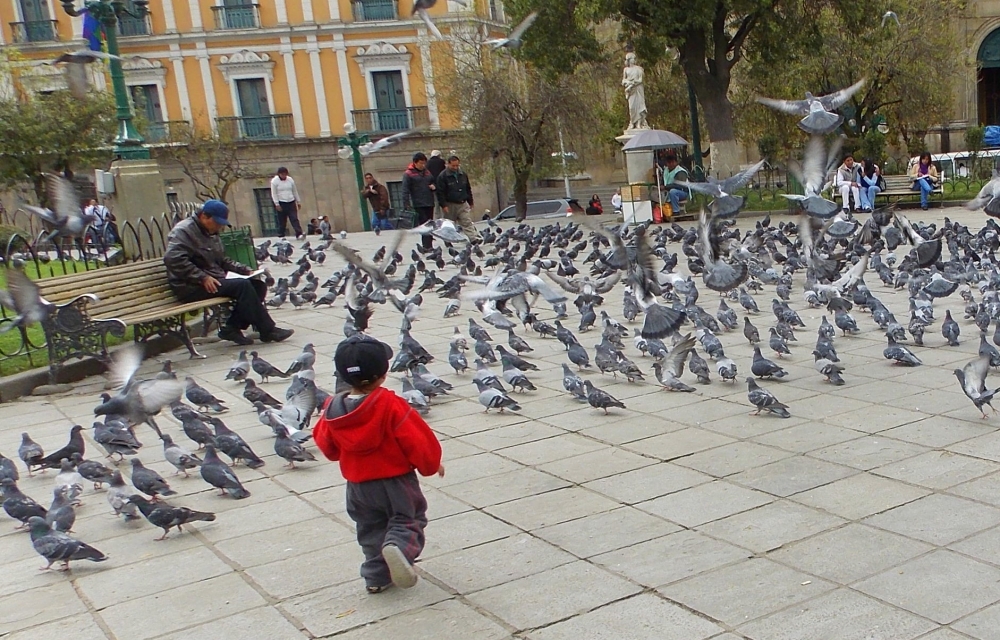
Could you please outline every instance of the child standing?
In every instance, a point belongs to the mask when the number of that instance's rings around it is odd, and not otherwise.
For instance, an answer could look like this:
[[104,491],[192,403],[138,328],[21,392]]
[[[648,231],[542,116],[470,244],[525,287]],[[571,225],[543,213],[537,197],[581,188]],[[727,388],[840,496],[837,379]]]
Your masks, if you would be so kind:
[[359,334],[339,343],[334,360],[338,378],[350,386],[350,391],[335,395],[327,402],[313,432],[315,443],[329,460],[339,461],[342,474],[347,481],[346,493],[347,511],[356,524],[357,539],[366,557],[360,571],[369,593],[380,593],[392,585],[407,589],[415,585],[418,576],[412,566],[424,547],[427,503],[421,491],[416,471],[425,476],[444,475],[440,444],[428,425],[400,396],[382,387],[393,355],[389,346],[368,336]]

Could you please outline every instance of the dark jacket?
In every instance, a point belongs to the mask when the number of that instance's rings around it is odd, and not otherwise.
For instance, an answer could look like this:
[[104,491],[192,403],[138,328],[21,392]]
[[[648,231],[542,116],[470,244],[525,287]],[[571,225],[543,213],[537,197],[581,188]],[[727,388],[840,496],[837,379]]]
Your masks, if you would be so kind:
[[348,412],[345,400],[347,393],[340,394],[328,400],[313,430],[313,438],[318,447],[329,460],[339,461],[342,474],[346,480],[357,483],[400,476],[416,469],[421,475],[430,476],[437,472],[441,464],[442,449],[434,433],[427,424],[407,402],[390,390],[380,387],[367,396],[358,407]]
[[427,160],[427,170],[431,172],[432,176],[436,179],[445,168],[446,166],[445,160],[440,156],[433,156]]
[[390,202],[387,188],[379,182],[375,181],[370,185],[366,185],[362,193],[368,201],[370,206],[374,212],[384,212],[390,208]]
[[436,181],[438,201],[442,207],[446,207],[447,203],[461,203],[465,202],[473,207],[473,195],[471,189],[471,185],[467,175],[460,170],[453,172],[451,170],[445,169],[438,177]]
[[190,217],[178,223],[170,232],[167,238],[167,247],[163,258],[168,274],[168,283],[179,299],[189,299],[204,292],[202,282],[206,276],[211,276],[221,281],[229,271],[248,275],[252,269],[229,258],[225,254],[218,235],[211,235],[198,223],[196,218]]
[[402,181],[403,203],[404,209],[410,210],[414,207],[435,207],[435,199],[434,192],[430,187],[434,182],[433,176],[427,169],[420,171],[411,163],[404,173]]

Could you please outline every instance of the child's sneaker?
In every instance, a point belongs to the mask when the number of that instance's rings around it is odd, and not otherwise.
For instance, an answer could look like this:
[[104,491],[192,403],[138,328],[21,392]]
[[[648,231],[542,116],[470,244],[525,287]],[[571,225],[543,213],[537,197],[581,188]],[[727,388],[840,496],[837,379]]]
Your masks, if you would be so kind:
[[400,588],[407,589],[413,587],[417,581],[417,576],[416,572],[403,553],[395,544],[386,544],[382,550],[382,555],[388,567],[393,584]]

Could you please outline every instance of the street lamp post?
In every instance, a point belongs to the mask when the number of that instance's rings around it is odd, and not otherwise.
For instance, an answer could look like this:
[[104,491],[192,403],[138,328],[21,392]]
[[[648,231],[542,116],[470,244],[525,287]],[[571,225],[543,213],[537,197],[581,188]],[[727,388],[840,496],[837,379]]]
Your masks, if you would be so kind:
[[369,137],[365,134],[357,134],[353,123],[345,123],[344,128],[346,135],[338,139],[338,156],[344,160],[352,156],[357,181],[359,202],[364,231],[371,231],[371,222],[368,210],[367,201],[363,194],[364,182],[361,147],[371,143]]
[[134,127],[133,116],[121,62],[118,58],[120,53],[117,41],[117,29],[120,16],[127,15],[136,18],[144,18],[148,13],[148,0],[132,0],[134,12],[126,8],[124,0],[86,0],[81,10],[76,9],[74,0],[61,0],[65,13],[76,18],[86,12],[99,21],[103,28],[107,39],[107,53],[115,57],[110,60],[110,71],[115,98],[118,127],[117,134],[114,140],[116,157],[125,160],[150,159],[150,151],[145,147],[143,138]]

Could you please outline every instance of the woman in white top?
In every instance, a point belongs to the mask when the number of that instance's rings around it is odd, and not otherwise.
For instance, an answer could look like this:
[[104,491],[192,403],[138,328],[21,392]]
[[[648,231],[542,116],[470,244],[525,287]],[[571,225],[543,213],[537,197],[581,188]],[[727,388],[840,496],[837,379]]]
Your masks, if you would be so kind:
[[622,198],[621,194],[620,189],[616,189],[616,190],[611,199],[613,211],[618,212],[622,211]]

